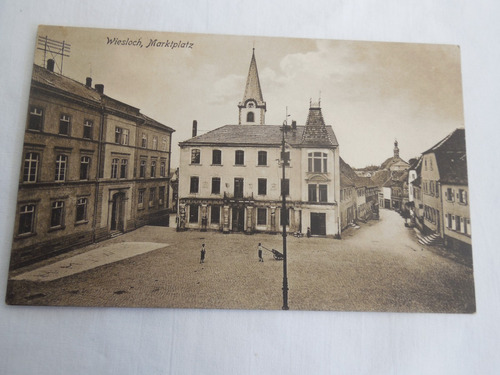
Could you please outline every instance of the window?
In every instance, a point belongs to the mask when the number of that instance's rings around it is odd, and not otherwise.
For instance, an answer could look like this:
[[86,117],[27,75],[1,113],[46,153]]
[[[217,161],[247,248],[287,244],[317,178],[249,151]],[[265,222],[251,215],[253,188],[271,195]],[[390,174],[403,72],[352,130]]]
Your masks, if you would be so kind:
[[450,214],[446,214],[447,223],[447,227],[450,228],[452,228],[452,215]]
[[31,152],[27,152],[25,156],[23,171],[23,182],[36,182],[37,179],[38,169],[39,160],[40,158],[38,153]]
[[118,169],[119,159],[115,158],[116,159],[112,159],[111,170],[111,178],[118,178]]
[[327,153],[317,152],[310,152],[312,153],[308,153],[308,171],[311,172],[323,173],[327,173]]
[[267,225],[267,209],[265,208],[258,208],[257,211],[257,225]]
[[129,130],[127,129],[123,129],[122,134],[121,144],[124,145],[128,145],[129,143]]
[[51,228],[64,226],[63,225],[64,203],[63,201],[56,201],[52,203],[51,209],[51,213],[50,226]]
[[464,219],[459,216],[455,216],[455,230],[457,231],[461,231],[461,220],[462,220]]
[[25,205],[20,207],[19,218],[19,224],[18,233],[19,235],[33,233],[34,231],[35,205]]
[[252,122],[256,121],[254,119],[254,112],[248,112],[247,115],[247,122]]
[[146,176],[146,161],[145,159],[141,159],[140,161],[139,176],[141,178],[145,178]]
[[31,109],[29,115],[28,129],[33,130],[40,131],[42,130],[43,120],[43,111],[41,108],[35,107],[31,107]]
[[244,165],[244,151],[242,150],[236,150],[235,153],[235,165]]
[[86,156],[82,156],[81,158],[80,165],[80,180],[87,180],[89,179],[90,167],[90,157]]
[[267,164],[267,152],[265,151],[259,151],[258,154],[258,165],[261,166],[266,166]]
[[163,207],[164,203],[165,195],[165,188],[164,186],[160,186],[158,189],[158,203],[160,207]]
[[445,195],[447,199],[447,201],[452,202],[454,201],[454,190],[451,188],[447,188],[447,192],[446,190]]
[[156,162],[154,159],[151,163],[151,172],[150,176],[151,178],[155,178],[156,176]]
[[211,216],[210,220],[212,224],[219,224],[220,222],[220,206],[212,206],[211,209]]
[[319,187],[319,202],[326,202],[328,201],[327,194],[327,185],[324,185],[320,184]]
[[167,139],[168,138],[164,137],[162,139],[162,151],[167,151],[168,144],[167,143]]
[[191,177],[190,182],[190,193],[198,193],[199,187],[199,177]]
[[66,175],[67,160],[67,156],[61,154],[56,157],[56,158],[55,181],[60,182],[65,181]]
[[266,195],[267,193],[267,179],[263,178],[259,178],[258,181],[258,195]]
[[147,136],[144,132],[142,135],[141,146],[143,148],[147,148]]
[[214,194],[220,194],[220,185],[221,181],[219,177],[213,177],[212,180],[212,186],[211,193]]
[[242,198],[243,196],[244,183],[244,179],[242,178],[235,178],[234,181],[234,197],[237,198]]
[[315,202],[317,201],[316,186],[315,184],[309,184],[308,187],[308,201],[311,202]]
[[220,165],[222,164],[221,151],[222,150],[213,150],[212,153],[212,164],[215,165]]
[[122,128],[118,127],[116,127],[115,130],[115,143],[120,144],[121,142]]
[[88,139],[92,139],[92,135],[93,123],[91,120],[86,120],[84,121],[83,130],[83,138]]
[[153,150],[157,150],[158,148],[158,138],[157,136],[153,136],[152,146]]
[[120,178],[127,178],[128,162],[128,160],[124,159],[121,162],[120,174]]
[[154,205],[155,198],[156,192],[156,188],[150,188],[149,195],[149,207],[153,207]]
[[59,134],[64,135],[69,135],[69,133],[70,117],[67,115],[61,115],[60,119],[59,120]]
[[281,182],[281,195],[289,196],[289,179],[282,179]]
[[459,194],[458,192],[459,198],[459,202],[463,204],[467,204],[467,191],[466,191],[463,189],[459,189]]
[[200,150],[198,149],[192,149],[191,152],[191,164],[200,164],[201,155],[200,154]]
[[165,161],[161,161],[160,164],[160,177],[165,177],[166,175],[166,163]]
[[115,143],[124,145],[128,145],[129,143],[129,130],[118,127],[116,127],[115,130]]
[[81,198],[77,200],[76,213],[76,222],[82,222],[87,220],[87,205],[88,201],[87,198]]
[[198,223],[198,211],[199,206],[195,204],[191,204],[190,206],[189,204],[189,222],[192,223]]
[[144,199],[145,189],[139,189],[138,194],[138,208],[140,209],[144,208]]

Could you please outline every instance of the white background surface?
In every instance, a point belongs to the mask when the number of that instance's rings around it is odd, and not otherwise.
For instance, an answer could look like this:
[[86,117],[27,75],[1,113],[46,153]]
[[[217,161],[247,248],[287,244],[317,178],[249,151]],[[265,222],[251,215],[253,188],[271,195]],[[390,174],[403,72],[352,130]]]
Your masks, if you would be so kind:
[[500,368],[499,277],[497,271],[500,267],[498,218],[500,181],[498,177],[500,122],[500,20],[500,1],[404,1],[400,0],[366,1],[236,1],[18,1],[0,0],[1,75],[0,92],[1,119],[0,124],[0,299],[4,301],[21,153],[37,24],[42,24],[146,30],[383,41],[456,44],[461,46],[466,132],[467,139],[477,311],[475,315],[373,313],[192,310],[30,307],[0,306],[0,374],[323,374],[497,374]]

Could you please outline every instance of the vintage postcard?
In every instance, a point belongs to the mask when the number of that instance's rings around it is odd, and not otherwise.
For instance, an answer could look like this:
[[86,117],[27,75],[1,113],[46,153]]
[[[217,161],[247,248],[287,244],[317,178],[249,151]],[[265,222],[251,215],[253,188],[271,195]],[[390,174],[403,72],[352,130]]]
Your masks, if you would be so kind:
[[36,42],[29,101],[25,122],[16,125],[24,130],[8,286],[7,303],[20,305],[144,307],[470,313],[476,311],[471,240],[471,224],[459,46],[235,36],[39,26]]

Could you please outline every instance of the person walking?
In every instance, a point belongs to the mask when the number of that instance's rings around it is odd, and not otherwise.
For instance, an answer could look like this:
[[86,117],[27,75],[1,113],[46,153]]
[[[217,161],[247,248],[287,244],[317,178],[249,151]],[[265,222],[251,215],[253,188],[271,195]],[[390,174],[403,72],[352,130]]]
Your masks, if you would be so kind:
[[262,255],[262,246],[260,242],[258,245],[258,252],[259,262],[264,262]]
[[200,263],[204,263],[206,251],[205,246],[205,245],[203,242],[201,250]]

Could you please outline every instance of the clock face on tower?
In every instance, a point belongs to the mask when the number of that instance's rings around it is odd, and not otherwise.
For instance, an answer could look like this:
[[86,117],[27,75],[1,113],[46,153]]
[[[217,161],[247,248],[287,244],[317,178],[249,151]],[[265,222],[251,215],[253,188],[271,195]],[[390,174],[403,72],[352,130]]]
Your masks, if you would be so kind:
[[249,102],[248,104],[248,108],[254,108],[255,106],[254,102]]

